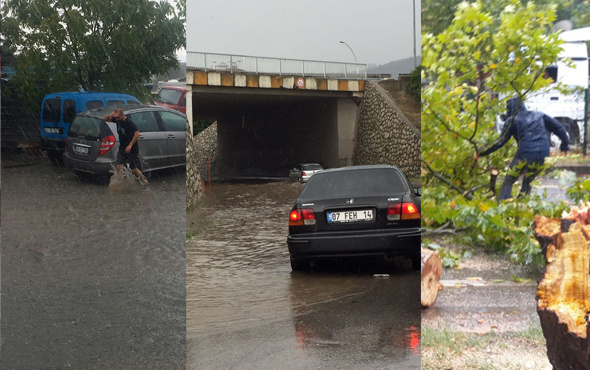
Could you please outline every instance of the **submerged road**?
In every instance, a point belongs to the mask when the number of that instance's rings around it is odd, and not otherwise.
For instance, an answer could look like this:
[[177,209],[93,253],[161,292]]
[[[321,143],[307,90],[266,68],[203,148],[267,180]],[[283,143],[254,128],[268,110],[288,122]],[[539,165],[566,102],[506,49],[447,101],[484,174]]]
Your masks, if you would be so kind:
[[[370,260],[347,260],[325,262],[310,272],[291,273],[286,241],[289,211],[303,184],[283,182],[260,184],[215,184],[200,207],[187,215],[188,234],[187,249],[187,369],[261,369],[266,368],[299,369],[318,368],[391,369],[418,369],[420,365],[420,340],[419,273],[412,271],[408,264],[401,264],[393,271],[386,271],[381,263]],[[373,276],[385,272],[389,275],[384,277]]]
[[31,167],[2,169],[2,227],[1,264],[2,278],[0,367],[4,369],[63,368],[123,368],[180,369],[185,367],[185,260],[186,196],[184,171],[155,174],[148,189],[132,185],[111,193],[105,184],[82,182],[64,168],[44,161]]

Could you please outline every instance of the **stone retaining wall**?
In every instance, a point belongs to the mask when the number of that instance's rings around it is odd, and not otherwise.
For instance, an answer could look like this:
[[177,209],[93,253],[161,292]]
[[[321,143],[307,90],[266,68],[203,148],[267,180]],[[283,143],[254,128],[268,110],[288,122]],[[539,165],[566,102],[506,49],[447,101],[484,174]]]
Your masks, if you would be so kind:
[[186,152],[187,157],[186,174],[186,184],[187,190],[186,205],[187,209],[196,205],[201,200],[204,195],[199,169],[197,163],[200,155],[198,150],[199,146],[195,145],[195,141],[192,136],[192,132],[187,119]]
[[360,105],[355,137],[355,147],[353,157],[353,164],[357,165],[376,164],[387,164],[399,166],[409,178],[420,178],[420,167],[421,139],[419,130],[411,123],[395,105],[392,99],[382,87],[372,81],[365,85],[365,96]]
[[213,178],[217,177],[217,157],[218,149],[217,126],[217,122],[214,123],[194,137],[196,147],[198,148],[199,157],[197,159],[197,167],[204,178],[207,178],[207,159],[208,157],[210,162],[211,176]]

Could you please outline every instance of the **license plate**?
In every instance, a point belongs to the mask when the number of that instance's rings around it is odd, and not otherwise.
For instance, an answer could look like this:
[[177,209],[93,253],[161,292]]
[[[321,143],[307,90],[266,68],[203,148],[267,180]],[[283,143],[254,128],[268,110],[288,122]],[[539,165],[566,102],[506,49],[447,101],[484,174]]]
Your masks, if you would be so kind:
[[44,129],[46,134],[61,134],[61,130],[60,128],[48,127]]
[[332,212],[327,212],[327,219],[329,223],[349,222],[368,221],[374,221],[374,210],[356,210],[354,211]]
[[75,153],[80,154],[87,154],[89,153],[89,149],[90,148],[81,146],[77,145],[74,145],[73,150]]

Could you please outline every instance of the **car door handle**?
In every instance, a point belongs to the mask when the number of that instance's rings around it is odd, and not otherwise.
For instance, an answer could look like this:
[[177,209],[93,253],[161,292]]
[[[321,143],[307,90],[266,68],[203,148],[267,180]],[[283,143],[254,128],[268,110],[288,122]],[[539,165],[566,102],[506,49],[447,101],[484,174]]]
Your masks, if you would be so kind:
[[172,139],[176,137],[176,136],[172,134],[169,134],[168,133],[167,138],[172,138]]
[[140,134],[139,139],[144,139],[144,137],[145,136],[141,135]]

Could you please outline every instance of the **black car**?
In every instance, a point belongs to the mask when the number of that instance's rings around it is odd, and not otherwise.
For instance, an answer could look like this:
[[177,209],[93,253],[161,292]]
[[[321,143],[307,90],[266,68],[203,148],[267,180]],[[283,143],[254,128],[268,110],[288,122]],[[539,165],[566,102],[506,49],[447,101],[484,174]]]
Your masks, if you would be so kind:
[[313,175],[299,195],[290,213],[288,243],[291,265],[294,271],[308,268],[310,260],[320,258],[354,256],[390,256],[398,255],[410,257],[416,270],[420,265],[421,217],[420,187],[416,191],[405,174],[398,167],[386,165],[375,165],[371,166],[356,166],[325,170]]

